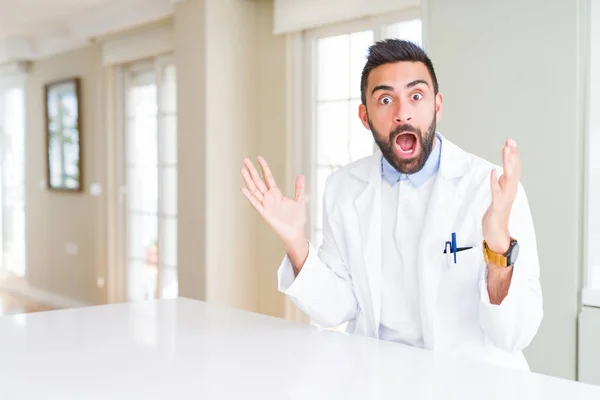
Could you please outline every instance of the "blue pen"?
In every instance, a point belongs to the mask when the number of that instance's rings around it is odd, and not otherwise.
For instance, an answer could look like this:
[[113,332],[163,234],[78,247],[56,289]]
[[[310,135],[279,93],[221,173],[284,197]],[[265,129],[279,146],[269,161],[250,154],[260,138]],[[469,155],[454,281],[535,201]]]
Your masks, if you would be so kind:
[[453,252],[454,256],[454,262],[456,265],[457,259],[457,248],[456,237],[456,233],[454,232],[453,231],[452,236],[451,251]]

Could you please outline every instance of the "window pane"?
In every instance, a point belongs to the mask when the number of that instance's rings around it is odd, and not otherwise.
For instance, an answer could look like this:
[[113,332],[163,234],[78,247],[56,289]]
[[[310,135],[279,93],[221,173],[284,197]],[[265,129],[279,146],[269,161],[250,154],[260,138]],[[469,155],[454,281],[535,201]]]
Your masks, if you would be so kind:
[[350,85],[351,93],[352,98],[360,98],[360,84],[363,67],[365,65],[369,47],[372,43],[373,45],[374,37],[373,31],[366,31],[350,34],[350,46],[351,50],[350,55],[351,73],[349,85]]
[[176,114],[165,116],[161,119],[162,128],[159,136],[159,155],[161,164],[173,164],[177,163],[177,117]]
[[161,270],[161,298],[166,299],[170,299],[178,297],[178,283],[177,270],[176,268],[166,267]]
[[0,121],[0,125],[4,124],[4,130],[0,126],[0,131],[3,135],[2,139],[2,143],[4,158],[3,162],[4,172],[4,178],[9,180],[4,184],[9,185],[15,185],[14,190],[18,187],[24,190],[24,166],[25,124],[25,109],[24,90],[19,88],[10,90],[6,93],[4,106],[4,110],[0,110],[0,119],[4,119],[3,123]]
[[174,64],[168,64],[163,70],[163,83],[161,95],[162,97],[161,102],[162,112],[171,114],[176,112],[177,107],[176,90],[176,75],[175,68]]
[[128,109],[129,121],[127,129],[127,160],[129,164],[137,164],[156,165],[157,161],[157,91],[156,80],[154,70],[146,70],[130,73],[130,87],[128,91]]
[[161,213],[166,215],[173,216],[177,215],[177,167],[163,167],[162,170],[162,183],[162,198],[161,196],[162,204],[162,208]]
[[142,261],[134,260],[130,260],[128,263],[127,273],[128,301],[140,301],[155,298],[157,279],[157,272],[158,270],[156,266],[147,264]]
[[370,155],[373,153],[374,145],[374,141],[372,133],[363,126],[362,122],[358,116],[358,108],[361,103],[359,100],[353,100],[350,104],[350,132],[349,155],[350,162],[355,161],[359,159]]
[[386,26],[386,37],[389,38],[405,39],[413,42],[422,47],[422,24],[420,19],[414,19],[416,20],[405,21]]
[[145,71],[135,72],[130,73],[130,90],[128,96],[128,109],[127,115],[130,116],[153,114],[157,114],[157,88],[154,70],[149,70]]
[[344,165],[349,162],[348,151],[349,117],[349,101],[338,101],[336,102],[318,103],[316,109],[317,130],[316,131],[316,147],[317,163],[331,165]]
[[4,207],[2,210],[3,214],[2,217],[3,233],[2,237],[3,255],[2,264],[5,270],[18,276],[25,276],[25,211],[23,207]]
[[25,106],[24,91],[20,86],[0,93],[0,153],[1,162],[0,175],[0,198],[2,203],[0,210],[0,251],[1,267],[6,271],[21,277],[25,275],[25,160],[24,156],[25,134]]
[[158,242],[158,218],[154,215],[141,215],[133,213],[129,213],[127,223],[127,228],[128,243],[127,252],[128,258],[132,258],[140,260],[146,260],[148,264],[156,263],[155,256],[155,252]]
[[349,53],[350,45],[350,38],[348,34],[321,39],[317,41],[317,96],[318,100],[348,99],[350,94],[349,87],[349,83],[350,79],[349,74],[350,68],[349,63],[350,57]]
[[128,174],[127,178],[128,188],[128,210],[156,213],[158,206],[158,167],[135,166],[137,167],[127,167]]
[[177,218],[161,218],[161,235],[160,250],[159,254],[161,263],[166,266],[173,267],[177,265]]
[[140,115],[139,118],[130,119],[127,134],[128,138],[127,143],[127,163],[130,165],[157,165],[157,122],[156,115]]

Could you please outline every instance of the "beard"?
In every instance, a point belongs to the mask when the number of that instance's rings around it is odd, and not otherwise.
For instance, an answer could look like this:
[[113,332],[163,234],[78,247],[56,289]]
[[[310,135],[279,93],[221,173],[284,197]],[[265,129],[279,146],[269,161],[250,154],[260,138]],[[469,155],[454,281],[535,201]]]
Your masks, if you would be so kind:
[[[406,174],[412,174],[421,170],[432,152],[435,137],[436,123],[436,112],[434,111],[433,119],[425,134],[419,129],[409,124],[400,125],[391,131],[387,140],[379,134],[369,119],[368,122],[375,141],[380,149],[384,158],[397,170],[401,173]],[[416,134],[418,143],[417,155],[410,159],[403,159],[397,156],[393,149],[396,144],[396,137],[405,132],[410,132]]]

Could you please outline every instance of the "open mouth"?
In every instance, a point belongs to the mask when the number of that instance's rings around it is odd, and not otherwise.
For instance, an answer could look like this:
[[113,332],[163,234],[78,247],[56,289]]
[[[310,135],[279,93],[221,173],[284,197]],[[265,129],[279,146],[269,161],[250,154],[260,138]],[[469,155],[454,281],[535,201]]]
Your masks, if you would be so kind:
[[409,132],[404,132],[395,137],[395,146],[397,154],[402,158],[412,158],[415,153],[417,148],[418,140],[417,136],[413,133]]

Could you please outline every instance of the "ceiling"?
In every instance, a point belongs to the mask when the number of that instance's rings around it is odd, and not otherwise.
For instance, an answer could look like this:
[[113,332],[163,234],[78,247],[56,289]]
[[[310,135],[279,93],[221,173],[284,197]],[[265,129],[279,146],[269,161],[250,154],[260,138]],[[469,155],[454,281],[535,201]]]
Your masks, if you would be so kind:
[[174,0],[0,0],[0,64],[18,60],[34,60],[74,48],[82,45],[97,37],[160,19],[172,15]]

